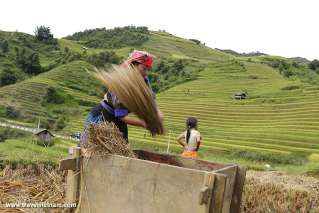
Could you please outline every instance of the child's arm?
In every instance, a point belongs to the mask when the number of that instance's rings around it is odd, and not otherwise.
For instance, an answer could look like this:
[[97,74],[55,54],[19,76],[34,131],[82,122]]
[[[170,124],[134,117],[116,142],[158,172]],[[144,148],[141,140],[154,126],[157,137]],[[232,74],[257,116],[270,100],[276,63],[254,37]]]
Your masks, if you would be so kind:
[[184,132],[180,134],[177,138],[177,142],[184,147],[186,146],[185,141],[185,133]]
[[199,135],[197,139],[197,144],[196,151],[198,151],[202,141],[202,137]]

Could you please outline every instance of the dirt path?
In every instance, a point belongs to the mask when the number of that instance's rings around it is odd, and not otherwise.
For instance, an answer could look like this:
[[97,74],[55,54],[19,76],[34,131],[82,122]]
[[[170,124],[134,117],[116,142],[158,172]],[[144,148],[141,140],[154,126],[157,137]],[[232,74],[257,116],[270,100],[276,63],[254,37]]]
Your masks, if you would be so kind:
[[[39,129],[35,128],[25,127],[25,126],[13,124],[0,122],[0,127],[15,129],[16,129],[32,133],[35,133],[39,131]],[[77,141],[78,143],[79,139],[69,136],[57,135],[59,134],[54,133],[54,136],[58,138],[62,138],[63,139]]]

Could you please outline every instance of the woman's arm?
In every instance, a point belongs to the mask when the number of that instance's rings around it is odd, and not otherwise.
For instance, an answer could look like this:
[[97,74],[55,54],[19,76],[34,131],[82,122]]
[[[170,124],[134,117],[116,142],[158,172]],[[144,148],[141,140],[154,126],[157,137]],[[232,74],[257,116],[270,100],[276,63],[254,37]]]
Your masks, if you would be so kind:
[[125,123],[129,125],[138,126],[145,128],[147,128],[146,125],[145,121],[142,120],[138,118],[134,118],[127,116],[125,116],[120,119]]
[[157,110],[160,121],[162,124],[163,125],[164,118],[164,114],[157,108]]
[[[129,125],[137,126],[145,128],[147,128],[147,126],[145,122],[145,121],[142,120],[138,118],[134,118],[127,116],[125,116],[120,119],[125,123]],[[158,110],[158,114],[161,122],[163,122],[163,117],[164,117],[162,112]]]

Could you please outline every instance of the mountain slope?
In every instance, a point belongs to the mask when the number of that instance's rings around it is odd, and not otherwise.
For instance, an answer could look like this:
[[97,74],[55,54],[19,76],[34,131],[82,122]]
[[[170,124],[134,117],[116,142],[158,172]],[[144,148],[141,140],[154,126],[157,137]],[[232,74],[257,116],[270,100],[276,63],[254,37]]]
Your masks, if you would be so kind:
[[[150,137],[146,131],[140,128],[130,127],[130,142],[135,147],[149,147],[156,149],[165,150],[169,141],[172,151],[182,151],[175,143],[176,136],[185,129],[185,121],[188,116],[196,116],[199,121],[199,129],[204,139],[200,154],[208,158],[214,153],[226,153],[230,156],[247,158],[256,161],[294,164],[301,165],[308,161],[308,157],[319,154],[319,100],[319,87],[316,83],[318,75],[307,68],[308,62],[274,56],[237,57],[193,42],[187,39],[179,38],[168,33],[160,32],[150,32],[148,40],[137,46],[128,46],[110,49],[100,48],[85,48],[82,41],[77,41],[62,39],[57,42],[61,50],[68,49],[71,53],[79,56],[78,60],[65,64],[16,84],[0,88],[0,116],[6,118],[15,113],[7,106],[11,106],[21,114],[17,117],[11,119],[26,122],[35,126],[39,118],[47,126],[59,131],[70,134],[82,130],[84,119],[91,106],[99,102],[103,95],[103,89],[97,81],[87,73],[85,69],[92,70],[93,66],[83,61],[84,55],[92,55],[105,51],[114,51],[124,59],[132,49],[140,49],[148,51],[157,56],[152,76],[157,76],[159,81],[165,80],[162,73],[157,71],[159,61],[172,64],[169,68],[174,70],[174,62],[185,63],[185,72],[192,72],[192,78],[183,77],[180,72],[173,72],[174,81],[167,85],[167,89],[157,95],[157,101],[160,108],[165,114],[166,135],[155,138]],[[243,100],[234,100],[234,94],[244,92],[248,94],[248,98]],[[55,61],[57,56],[53,56],[46,62]]]
[[[212,150],[224,152],[234,152],[245,151],[264,153],[268,155],[289,156],[299,154],[308,156],[314,153],[319,153],[319,109],[319,87],[283,78],[277,71],[265,65],[256,63],[233,62],[215,63],[208,66],[200,74],[198,79],[172,88],[158,95],[158,104],[165,115],[165,126],[168,134],[154,139],[139,128],[130,128],[130,137],[133,142],[141,142],[149,144],[155,143],[166,148],[169,137],[174,146],[177,135],[185,129],[185,121],[188,116],[196,116],[199,121],[199,129],[203,136],[203,150]],[[245,100],[234,100],[234,94],[246,90],[249,98]]]
[[35,123],[40,119],[50,127],[52,128],[55,123],[62,119],[65,124],[72,119],[82,115],[89,107],[95,104],[100,100],[96,97],[101,97],[103,94],[103,88],[99,84],[94,77],[88,74],[86,70],[93,70],[93,66],[81,61],[75,61],[65,65],[61,66],[52,70],[22,82],[4,87],[0,88],[0,102],[3,107],[11,106],[20,113],[19,120]]

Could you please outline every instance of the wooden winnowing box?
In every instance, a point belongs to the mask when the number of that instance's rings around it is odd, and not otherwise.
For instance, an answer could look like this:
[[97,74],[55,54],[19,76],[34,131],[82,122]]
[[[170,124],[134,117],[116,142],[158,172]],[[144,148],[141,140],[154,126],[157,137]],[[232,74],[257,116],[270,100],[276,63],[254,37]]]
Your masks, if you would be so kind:
[[67,202],[78,202],[77,211],[83,213],[92,212],[97,213],[101,212],[120,213],[217,213],[240,212],[241,197],[245,178],[245,168],[232,164],[223,164],[185,158],[179,156],[166,154],[161,154],[140,150],[134,150],[139,158],[131,158],[115,155],[108,155],[101,157],[79,157],[79,150],[77,150],[77,157],[72,159],[63,160],[60,165],[60,169],[69,169],[67,184]]

